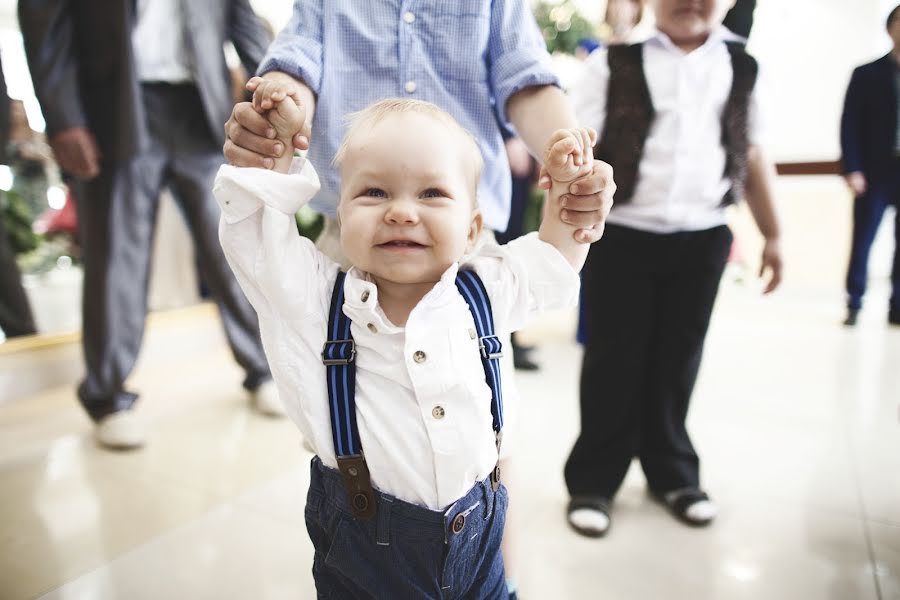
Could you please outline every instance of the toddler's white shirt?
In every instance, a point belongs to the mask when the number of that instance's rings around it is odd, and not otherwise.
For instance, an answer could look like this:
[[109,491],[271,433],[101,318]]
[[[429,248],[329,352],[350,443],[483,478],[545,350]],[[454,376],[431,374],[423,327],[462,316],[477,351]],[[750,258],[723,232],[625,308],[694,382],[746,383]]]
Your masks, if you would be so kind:
[[[471,312],[454,284],[458,266],[454,264],[412,311],[404,328],[391,325],[378,305],[378,290],[367,274],[352,267],[346,279],[344,312],[352,321],[352,332],[356,345],[356,402],[360,439],[375,487],[400,499],[441,511],[490,474],[497,459],[490,407],[490,389],[486,384]],[[259,317],[262,339],[279,392],[289,414],[325,465],[336,468],[325,373],[321,353],[326,337],[330,300],[339,267],[298,234],[293,214],[318,191],[318,178],[310,163],[298,158],[287,175],[261,169],[221,167],[213,190],[222,209],[220,240],[234,273]],[[557,249],[532,234],[504,246],[488,245],[467,263],[479,274],[488,292],[498,334],[521,328],[530,318],[546,310],[576,305],[580,278]],[[426,360],[417,363],[412,357],[421,350]],[[504,403],[517,401],[504,393]]]

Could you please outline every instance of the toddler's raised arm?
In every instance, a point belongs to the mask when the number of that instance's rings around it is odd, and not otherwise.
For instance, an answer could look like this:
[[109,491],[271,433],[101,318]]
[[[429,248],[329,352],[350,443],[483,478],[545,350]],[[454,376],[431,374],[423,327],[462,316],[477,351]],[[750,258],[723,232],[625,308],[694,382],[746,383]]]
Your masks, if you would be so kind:
[[561,218],[561,210],[565,208],[565,196],[568,192],[569,182],[584,176],[592,171],[593,163],[593,146],[596,140],[596,132],[591,128],[559,129],[552,136],[545,154],[545,167],[552,180],[551,186],[547,193],[547,198],[539,234],[540,239],[555,246],[577,272],[581,269],[587,256],[589,244],[575,241],[574,234],[579,228],[565,223]]

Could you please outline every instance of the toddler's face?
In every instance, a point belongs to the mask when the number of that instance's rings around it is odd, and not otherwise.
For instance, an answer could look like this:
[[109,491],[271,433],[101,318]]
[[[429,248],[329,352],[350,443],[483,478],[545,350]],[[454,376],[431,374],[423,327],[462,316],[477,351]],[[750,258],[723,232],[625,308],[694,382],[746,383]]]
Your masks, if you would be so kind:
[[658,28],[669,36],[676,44],[692,41],[706,36],[717,26],[721,23],[725,15],[734,4],[734,0],[651,0]]
[[344,252],[353,265],[373,275],[375,279],[407,284],[437,282],[445,270],[464,255],[480,234],[481,216],[475,205],[475,163],[462,139],[462,134],[451,132],[445,124],[428,115],[413,112],[389,115],[351,142],[341,165],[341,198],[338,212],[341,225],[341,241]]

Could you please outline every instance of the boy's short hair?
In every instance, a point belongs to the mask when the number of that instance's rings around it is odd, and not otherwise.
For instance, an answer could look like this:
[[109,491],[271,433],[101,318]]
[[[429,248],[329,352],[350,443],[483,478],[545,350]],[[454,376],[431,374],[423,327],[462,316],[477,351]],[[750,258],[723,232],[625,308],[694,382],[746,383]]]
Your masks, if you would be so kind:
[[477,189],[483,165],[483,159],[478,142],[474,135],[460,125],[449,113],[432,103],[420,100],[397,98],[388,98],[377,102],[360,111],[347,115],[348,127],[345,136],[332,161],[334,166],[340,167],[347,154],[350,141],[363,131],[370,129],[385,118],[393,114],[412,113],[422,114],[433,118],[444,124],[454,133],[460,135],[464,143],[471,151],[474,170],[474,188]]
[[889,14],[886,21],[886,28],[890,29],[891,25],[895,20],[900,19],[900,5],[897,5]]

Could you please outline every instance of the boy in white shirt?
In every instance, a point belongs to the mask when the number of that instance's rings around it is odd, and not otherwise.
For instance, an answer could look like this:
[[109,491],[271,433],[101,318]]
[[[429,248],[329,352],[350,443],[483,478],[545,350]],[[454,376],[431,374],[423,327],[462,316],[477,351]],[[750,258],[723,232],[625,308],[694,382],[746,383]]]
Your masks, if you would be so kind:
[[[576,228],[560,220],[560,199],[568,182],[591,171],[593,130],[560,130],[552,137],[545,161],[553,179],[541,231],[501,247],[491,245],[471,256],[483,224],[475,197],[482,160],[476,142],[446,112],[426,102],[388,99],[357,114],[335,159],[341,170],[340,219],[342,249],[353,266],[345,276],[334,263],[297,234],[293,214],[318,191],[318,178],[303,158],[282,157],[273,171],[222,166],[214,189],[223,211],[219,238],[242,287],[259,314],[262,335],[276,383],[290,415],[315,450],[306,513],[308,529],[316,551],[313,572],[320,597],[361,598],[507,598],[500,548],[507,499],[496,466],[502,431],[502,399],[496,334],[515,330],[540,311],[573,305],[578,296],[578,275],[589,245],[575,240]],[[256,101],[267,100],[269,121],[287,146],[305,122],[300,102],[276,83],[266,82],[255,90]]]
[[572,91],[579,120],[602,131],[595,156],[612,164],[618,187],[602,246],[592,249],[583,273],[587,337],[581,377],[581,431],[564,470],[571,498],[567,520],[576,531],[587,536],[600,537],[608,531],[610,504],[634,458],[639,456],[649,489],[677,518],[692,526],[706,526],[716,517],[716,507],[700,486],[699,459],[688,434],[685,421],[713,306],[732,240],[725,213],[729,205],[745,198],[765,241],[760,274],[769,273],[765,293],[773,291],[781,280],[780,230],[774,207],[772,184],[775,169],[760,148],[761,134],[757,94],[757,64],[740,39],[720,24],[734,0],[650,0],[658,31],[643,44],[615,45],[590,55],[582,82]]

